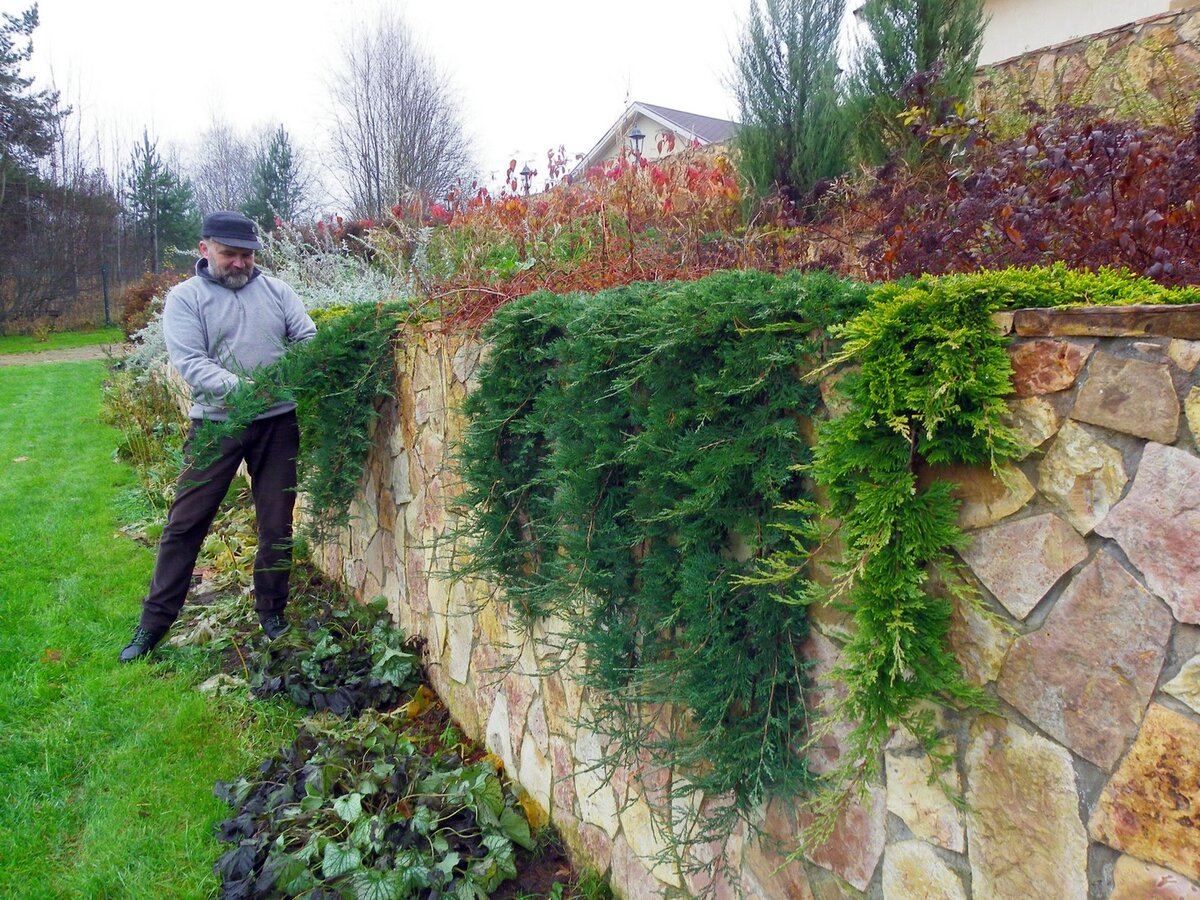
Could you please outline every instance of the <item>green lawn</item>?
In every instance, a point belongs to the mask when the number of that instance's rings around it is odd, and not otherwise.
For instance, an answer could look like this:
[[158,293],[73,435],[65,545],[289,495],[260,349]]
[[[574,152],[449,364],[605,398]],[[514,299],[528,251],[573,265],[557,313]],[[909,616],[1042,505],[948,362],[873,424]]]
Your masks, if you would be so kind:
[[73,331],[50,334],[46,341],[38,341],[34,336],[20,335],[0,336],[0,354],[36,352],[45,350],[64,349],[87,346],[119,343],[124,341],[124,334],[120,328],[112,327],[86,331]]
[[202,697],[194,687],[216,669],[212,651],[171,651],[166,662],[119,665],[115,656],[131,632],[152,565],[152,551],[116,533],[115,500],[133,481],[132,473],[112,460],[115,431],[96,422],[104,364],[87,362],[0,368],[0,799],[0,897],[213,897],[219,888],[211,864],[225,848],[213,838],[213,826],[229,809],[211,795],[215,779],[236,777],[294,736],[298,714],[283,704],[255,703],[235,697],[216,702]]

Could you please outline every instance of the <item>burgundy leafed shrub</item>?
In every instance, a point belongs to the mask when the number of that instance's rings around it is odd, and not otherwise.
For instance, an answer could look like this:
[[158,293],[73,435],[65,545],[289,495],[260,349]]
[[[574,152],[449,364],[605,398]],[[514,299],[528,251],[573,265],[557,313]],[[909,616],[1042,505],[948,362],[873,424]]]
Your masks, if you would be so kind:
[[952,163],[933,159],[921,173],[885,172],[868,198],[878,211],[877,240],[864,248],[870,273],[879,278],[1045,264],[1060,260],[1075,268],[1123,267],[1167,285],[1200,284],[1200,145],[1197,134],[1183,135],[1164,128],[1104,120],[1087,109],[1060,108],[1016,139],[994,144],[979,140]]
[[163,298],[169,289],[187,277],[171,270],[158,273],[145,272],[140,279],[127,287],[121,294],[121,327],[127,337],[131,337],[147,325],[154,313],[152,303],[155,298]]

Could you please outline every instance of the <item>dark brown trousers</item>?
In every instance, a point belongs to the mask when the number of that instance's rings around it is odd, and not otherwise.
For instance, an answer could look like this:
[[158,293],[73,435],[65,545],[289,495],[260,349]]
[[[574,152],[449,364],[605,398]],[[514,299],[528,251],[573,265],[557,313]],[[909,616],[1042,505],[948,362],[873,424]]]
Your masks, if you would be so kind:
[[254,568],[255,609],[261,619],[283,611],[287,603],[292,551],[292,525],[297,477],[296,459],[299,445],[299,432],[294,411],[253,421],[239,437],[223,440],[217,460],[201,470],[193,468],[190,459],[196,424],[190,429],[185,447],[186,464],[177,482],[177,489],[159,545],[156,563],[148,595],[144,598],[140,626],[156,633],[165,632],[178,616],[188,593],[195,562],[206,536],[242,460],[247,462],[257,521],[258,547]]

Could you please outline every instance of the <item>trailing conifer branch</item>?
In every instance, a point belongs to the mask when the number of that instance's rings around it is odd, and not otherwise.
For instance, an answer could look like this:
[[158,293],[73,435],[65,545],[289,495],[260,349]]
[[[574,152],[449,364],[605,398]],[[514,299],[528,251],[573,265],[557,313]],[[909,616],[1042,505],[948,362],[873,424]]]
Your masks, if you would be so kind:
[[812,505],[795,464],[808,460],[799,420],[817,410],[818,392],[799,377],[819,361],[827,327],[861,307],[867,288],[824,275],[778,277],[739,271],[688,284],[635,285],[592,295],[535,294],[501,308],[485,335],[491,350],[466,409],[472,421],[458,455],[465,492],[460,499],[474,547],[456,574],[486,577],[503,588],[509,602],[530,620],[552,614],[568,622],[572,641],[587,654],[585,682],[597,689],[589,726],[613,739],[606,763],[637,768],[649,759],[676,772],[662,806],[687,806],[699,795],[716,802],[681,828],[671,852],[725,836],[769,794],[793,794],[810,783],[806,761],[794,752],[810,724],[805,702],[808,664],[798,648],[808,633],[805,607],[779,602],[774,588],[741,580],[786,537],[805,534]]
[[[883,747],[896,727],[906,728],[931,757],[936,775],[952,764],[925,704],[931,701],[962,708],[989,709],[995,702],[982,688],[966,681],[947,639],[954,602],[972,604],[986,614],[952,552],[966,540],[957,523],[959,502],[951,495],[954,484],[922,477],[927,467],[947,464],[988,465],[995,473],[1021,450],[1018,437],[1003,421],[1012,373],[1004,338],[991,320],[994,313],[1008,309],[1082,304],[1181,303],[1196,301],[1195,289],[1168,289],[1121,272],[1080,273],[1059,267],[924,278],[875,288],[868,309],[833,331],[844,343],[814,377],[842,365],[857,367],[839,382],[851,404],[845,414],[820,426],[810,473],[828,501],[824,514],[834,522],[845,550],[838,577],[825,596],[853,612],[853,631],[828,679],[841,685],[842,698],[827,708],[810,746],[842,721],[851,724],[837,768],[825,776],[811,803],[816,817],[802,837],[799,853],[825,841],[852,794],[879,780]],[[806,600],[820,592],[808,578],[809,541],[792,541],[765,562],[757,577],[780,584],[794,584]],[[941,592],[928,589],[933,577],[944,587]]]
[[223,422],[206,421],[196,434],[192,450],[199,465],[212,458],[221,440],[241,432],[254,418],[280,401],[296,402],[301,434],[298,491],[306,497],[302,532],[318,542],[329,538],[348,521],[349,506],[359,488],[381,400],[393,396],[395,381],[395,341],[398,325],[408,310],[404,304],[357,304],[322,316],[314,339],[293,347],[274,364],[256,372],[252,383],[243,383],[225,399],[229,418]]

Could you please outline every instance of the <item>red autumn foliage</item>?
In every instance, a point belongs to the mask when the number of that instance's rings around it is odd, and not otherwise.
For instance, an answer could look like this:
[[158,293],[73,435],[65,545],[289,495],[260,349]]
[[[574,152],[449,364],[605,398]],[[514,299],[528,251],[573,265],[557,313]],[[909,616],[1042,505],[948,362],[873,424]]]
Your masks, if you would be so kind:
[[[1168,285],[1200,283],[1200,139],[1163,128],[1107,120],[1086,109],[1059,109],[1018,138],[993,143],[983,122],[942,115],[927,123],[917,111],[909,124],[928,151],[914,166],[900,162],[824,186],[819,216],[801,216],[781,197],[762,203],[748,216],[731,157],[722,149],[691,150],[652,162],[630,153],[572,179],[561,151],[548,153],[547,172],[556,185],[528,195],[519,190],[512,160],[498,196],[475,184],[450,193],[442,203],[418,199],[392,209],[394,219],[366,236],[370,248],[411,260],[427,239],[424,293],[441,315],[467,323],[481,322],[506,301],[538,290],[591,291],[643,280],[694,280],[722,268],[775,270],[823,268],[854,277],[873,279],[1063,262],[1076,268],[1124,267]],[[330,224],[345,234],[352,226]]]

